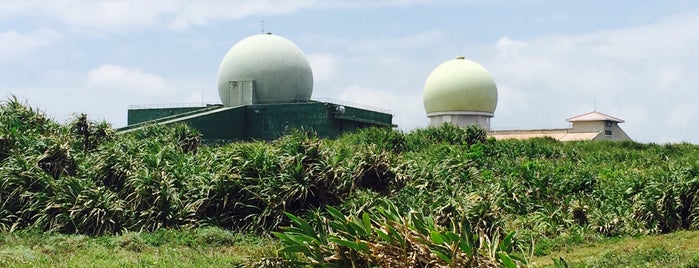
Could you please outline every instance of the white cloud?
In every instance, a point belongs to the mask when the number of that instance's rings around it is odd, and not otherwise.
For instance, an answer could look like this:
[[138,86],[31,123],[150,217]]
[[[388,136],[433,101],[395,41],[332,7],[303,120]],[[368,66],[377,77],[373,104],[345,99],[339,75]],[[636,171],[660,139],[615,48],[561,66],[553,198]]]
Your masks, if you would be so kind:
[[352,41],[353,45],[349,46],[349,50],[354,53],[375,53],[378,51],[385,52],[390,51],[395,53],[396,52],[413,51],[417,49],[422,49],[429,48],[437,43],[444,42],[447,36],[442,32],[438,30],[430,30],[402,36],[392,36],[388,35],[384,36],[379,36],[375,38],[360,40],[358,43],[356,40]]
[[353,40],[343,36],[306,37],[303,43],[322,43],[322,50],[331,52],[318,52],[309,55],[315,77],[319,78],[314,85],[314,98],[331,98],[369,106],[390,109],[394,115],[394,122],[402,129],[407,130],[427,125],[427,120],[422,103],[422,90],[426,77],[435,66],[432,53],[443,53],[434,49],[448,42],[446,35],[436,30],[430,30],[410,34],[396,35],[385,34],[371,39]]
[[93,29],[104,29],[113,30],[154,25],[160,12],[167,11],[169,7],[166,1],[94,1],[82,2],[65,0],[63,1],[52,1],[45,4],[46,11],[51,13],[68,24]]
[[[697,93],[694,85],[699,84],[699,77],[693,75],[699,55],[695,48],[699,45],[699,15],[684,15],[644,26],[574,35],[560,35],[540,37],[527,40],[513,40],[504,36],[494,44],[493,57],[486,63],[499,85],[507,85],[507,91],[502,91],[498,110],[505,109],[505,113],[496,113],[498,124],[509,126],[524,121],[536,127],[561,121],[567,117],[592,110],[595,101],[599,110],[627,120],[621,127],[629,126],[629,135],[640,141],[654,141],[652,137],[664,137],[667,130],[659,126],[665,125],[675,130],[675,134],[688,141],[699,142],[693,133],[699,133],[699,127],[692,125],[689,118],[696,118],[699,108],[696,104]],[[519,113],[511,113],[509,105],[514,101],[508,98],[517,98]]]
[[36,49],[43,47],[49,46],[57,40],[61,38],[61,34],[52,29],[45,28],[26,33],[18,32],[14,30],[8,31],[0,34],[0,60],[15,59],[19,58]]
[[401,130],[410,130],[427,125],[427,120],[422,103],[422,94],[415,92],[394,92],[357,85],[351,85],[344,89],[338,96],[341,100],[350,102],[379,108],[390,109],[394,116],[393,123],[398,125]]
[[48,17],[57,19],[73,27],[110,32],[123,32],[131,30],[166,25],[176,29],[184,29],[196,25],[205,25],[215,20],[228,19],[238,19],[251,16],[286,14],[317,5],[315,0],[282,1],[274,0],[228,1],[221,0],[215,1],[198,1],[180,0],[170,1],[148,0],[93,1],[69,0],[37,1],[28,0],[16,5],[12,2],[7,2],[0,4],[0,14],[4,14],[8,17],[15,16],[33,16],[37,13]]
[[696,30],[699,25],[699,16],[694,14],[672,17],[654,24],[625,29],[615,30],[597,33],[588,37],[596,42],[595,46],[591,51],[610,58],[642,59],[649,58],[653,59],[670,58],[678,58],[685,57],[689,55],[695,56],[699,55],[695,48],[699,45],[699,34]]
[[281,1],[279,0],[259,0],[255,1],[186,1],[179,7],[173,11],[174,19],[170,22],[171,26],[177,29],[187,28],[193,25],[204,25],[214,20],[229,19],[238,19],[253,16],[275,15],[292,13],[302,9],[310,8],[317,5],[317,1],[313,0]]
[[105,64],[85,72],[72,72],[60,70],[51,71],[54,75],[50,75],[46,78],[54,83],[49,90],[42,84],[17,88],[9,94],[16,94],[21,98],[28,100],[30,105],[40,108],[59,122],[63,122],[75,113],[86,113],[93,120],[106,120],[116,127],[126,126],[127,110],[130,105],[156,105],[160,104],[173,105],[185,103],[218,102],[218,96],[215,90],[205,90],[202,85],[213,84],[195,77],[169,77],[146,72],[136,68]]
[[667,119],[664,123],[671,129],[678,131],[685,131],[690,129],[694,124],[699,116],[699,111],[696,107],[696,103],[682,103],[674,107],[669,111],[669,115]]
[[[232,20],[250,17],[260,18],[269,15],[291,14],[301,10],[324,9],[368,9],[398,7],[405,7],[432,4],[449,4],[449,2],[428,0],[357,1],[283,0],[240,0],[236,1],[220,0],[199,1],[189,0],[172,0],[168,1],[154,0],[105,0],[101,1],[63,0],[44,1],[36,0],[0,2],[0,14],[6,17],[39,15],[57,19],[73,27],[108,32],[121,32],[165,25],[175,29],[184,29],[199,25],[206,25],[218,20]],[[475,3],[488,1],[476,0],[470,2]]]
[[319,6],[326,8],[347,9],[364,9],[375,8],[398,7],[424,6],[442,4],[455,4],[453,3],[466,4],[491,3],[493,0],[472,0],[468,1],[462,0],[455,1],[439,0],[385,0],[381,1],[369,0],[355,0],[351,1],[341,0],[327,0],[323,1],[319,1]]
[[107,91],[141,95],[151,95],[161,93],[167,88],[165,80],[157,75],[145,73],[137,69],[115,65],[105,64],[87,72],[87,86],[92,89],[101,92]]
[[496,116],[504,116],[508,117],[512,116],[516,116],[521,113],[532,108],[528,105],[529,101],[526,94],[520,91],[514,90],[513,91],[512,86],[506,84],[500,83],[497,86],[498,96],[498,100],[497,111]]
[[333,54],[329,53],[319,53],[315,54],[311,54],[306,56],[312,68],[313,75],[314,79],[314,83],[320,83],[331,82],[336,73],[338,66],[339,61]]
[[[379,88],[395,92],[409,90],[420,92],[427,76],[435,66],[435,62],[439,61],[438,55],[445,53],[437,48],[442,47],[449,42],[447,35],[438,30],[428,30],[415,33],[398,35],[380,35],[375,38],[356,40],[334,36],[323,38],[331,40],[332,46],[324,47],[324,51],[334,51],[331,55],[339,61],[335,72],[342,75],[337,75],[332,86],[341,85],[341,90],[352,85],[363,85],[373,88]],[[310,38],[315,42],[321,42],[316,38]],[[455,56],[455,53],[449,53],[450,57]],[[326,52],[320,53],[331,54]]]
[[515,41],[506,36],[501,38],[495,43],[495,47],[498,51],[502,57],[514,57],[518,56],[519,51],[526,47],[526,42],[520,41]]

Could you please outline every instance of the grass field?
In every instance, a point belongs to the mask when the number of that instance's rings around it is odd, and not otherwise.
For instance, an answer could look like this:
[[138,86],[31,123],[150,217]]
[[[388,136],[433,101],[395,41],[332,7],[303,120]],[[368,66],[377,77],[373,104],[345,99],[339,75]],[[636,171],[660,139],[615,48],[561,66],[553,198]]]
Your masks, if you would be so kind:
[[232,267],[239,266],[247,261],[265,256],[273,256],[279,244],[272,239],[249,235],[240,235],[216,228],[203,228],[189,231],[160,230],[152,233],[128,233],[116,236],[89,237],[82,235],[70,235],[35,233],[29,232],[3,233],[0,239],[0,267],[7,267]]
[[553,252],[545,256],[538,256],[532,259],[531,265],[535,267],[553,267],[553,259],[563,258],[572,267],[699,267],[699,231],[680,231],[671,234],[607,239],[596,243],[588,243],[574,246]]
[[[216,228],[202,228],[202,229],[183,231],[163,230],[152,233],[129,233],[117,236],[91,237],[80,235],[45,234],[28,232],[6,233],[0,234],[0,266],[5,267],[182,267],[238,267],[249,261],[276,255],[275,251],[281,248],[281,244],[273,239],[250,235],[240,235]],[[535,256],[529,264],[533,267],[554,267],[553,259],[564,258],[571,267],[699,267],[699,231],[681,231],[664,235],[604,239],[593,243],[580,243],[543,256]]]

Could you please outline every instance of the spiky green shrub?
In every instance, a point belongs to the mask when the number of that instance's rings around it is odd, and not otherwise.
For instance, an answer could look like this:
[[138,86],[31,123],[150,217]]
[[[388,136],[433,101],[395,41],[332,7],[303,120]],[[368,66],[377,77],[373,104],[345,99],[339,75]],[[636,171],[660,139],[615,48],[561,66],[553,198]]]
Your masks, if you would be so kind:
[[382,127],[373,127],[369,128],[361,129],[353,133],[347,133],[338,138],[338,143],[351,144],[356,146],[367,145],[372,145],[379,146],[381,150],[384,150],[399,153],[407,149],[408,149],[408,141],[405,134],[398,130]]
[[[501,239],[473,233],[468,221],[452,221],[447,229],[435,224],[434,220],[415,211],[405,214],[389,201],[380,201],[377,206],[356,216],[346,216],[332,206],[327,208],[328,217],[313,221],[324,223],[313,228],[307,221],[292,214],[287,214],[293,225],[283,228],[284,232],[273,232],[286,246],[280,251],[286,255],[291,265],[307,265],[315,267],[475,267],[495,266],[498,262],[506,267],[516,267],[518,262],[526,265],[527,259],[515,251],[514,232]],[[298,258],[289,254],[301,254],[304,258]]]
[[64,233],[77,233],[91,235],[111,234],[123,231],[131,212],[126,209],[124,202],[113,192],[104,187],[95,186],[91,181],[70,177],[57,181],[55,194],[47,201],[45,206],[35,219],[35,225],[45,230],[56,231]]
[[406,146],[411,150],[418,150],[436,144],[469,145],[486,142],[487,136],[487,132],[483,129],[474,125],[464,128],[449,123],[445,123],[438,127],[430,127],[423,129],[417,129],[407,135],[406,140]]
[[638,220],[644,223],[647,228],[655,232],[668,233],[675,230],[686,229],[696,229],[699,223],[697,221],[699,214],[699,166],[695,164],[688,167],[674,170],[665,176],[648,182],[642,190],[633,195],[633,217]]
[[115,133],[110,124],[105,121],[99,122],[89,121],[87,114],[79,114],[67,125],[67,129],[75,140],[73,150],[87,152],[96,148],[103,143],[114,139]]
[[466,219],[475,233],[491,237],[506,237],[508,229],[550,245],[562,236],[579,237],[616,236],[664,233],[699,227],[698,185],[699,146],[689,144],[653,144],[597,142],[559,142],[552,139],[512,140],[488,140],[481,129],[456,127],[452,125],[416,130],[408,133],[387,129],[368,129],[343,135],[336,139],[321,139],[309,132],[293,132],[275,141],[259,142],[237,142],[212,146],[201,144],[198,132],[184,125],[150,126],[128,133],[116,134],[106,122],[93,122],[83,115],[77,115],[66,124],[59,124],[13,97],[0,104],[0,230],[11,231],[26,228],[93,235],[167,228],[186,228],[209,225],[264,234],[291,223],[284,213],[291,213],[314,225],[321,225],[313,215],[324,215],[326,206],[336,207],[345,215],[361,215],[377,206],[377,200],[390,200],[402,211],[414,211],[434,220],[435,228],[449,229],[453,219]]
[[60,130],[60,125],[50,120],[40,111],[30,107],[26,103],[22,103],[17,97],[13,96],[0,105],[0,140],[2,140],[0,150],[0,155],[6,157],[12,154],[25,154],[29,150],[40,151],[44,145],[42,140],[51,136],[57,135]]
[[199,201],[190,199],[188,193],[191,175],[195,171],[194,166],[182,165],[191,161],[198,145],[183,141],[190,139],[197,139],[199,134],[195,131],[182,125],[171,127],[157,126],[153,125],[129,134],[116,142],[105,144],[94,153],[106,156],[98,158],[108,161],[95,163],[92,177],[97,178],[96,183],[101,183],[106,187],[113,190],[123,201],[128,210],[133,212],[133,218],[129,220],[127,228],[139,230],[155,230],[161,228],[195,224]]

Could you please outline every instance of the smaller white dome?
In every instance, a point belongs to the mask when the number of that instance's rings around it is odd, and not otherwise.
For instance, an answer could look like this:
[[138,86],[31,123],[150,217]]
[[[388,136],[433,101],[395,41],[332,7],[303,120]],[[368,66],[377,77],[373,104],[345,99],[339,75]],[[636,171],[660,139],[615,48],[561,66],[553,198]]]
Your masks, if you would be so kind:
[[436,113],[461,112],[483,113],[492,115],[496,109],[498,96],[495,83],[491,75],[484,67],[477,63],[458,56],[456,59],[445,62],[434,69],[428,77],[423,89],[423,101],[424,107],[428,115]]
[[310,65],[300,48],[290,41],[282,37],[269,34],[261,34],[246,38],[238,42],[226,53],[219,67],[218,80],[218,91],[222,102],[226,107],[232,104],[231,97],[235,98],[239,97],[230,95],[230,81],[254,81],[253,103],[276,103],[306,101],[310,99],[313,87],[313,77]]

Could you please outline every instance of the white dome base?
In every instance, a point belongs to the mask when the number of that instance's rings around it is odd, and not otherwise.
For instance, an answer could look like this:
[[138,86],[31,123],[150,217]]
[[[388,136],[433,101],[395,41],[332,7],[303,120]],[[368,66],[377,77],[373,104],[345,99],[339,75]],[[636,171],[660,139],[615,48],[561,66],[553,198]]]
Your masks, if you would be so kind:
[[430,120],[430,126],[434,127],[438,127],[446,123],[454,124],[460,127],[467,127],[472,125],[476,125],[485,130],[488,131],[490,130],[490,120],[493,116],[492,115],[476,114],[457,114],[459,113],[452,114],[441,113],[437,114],[427,115]]

